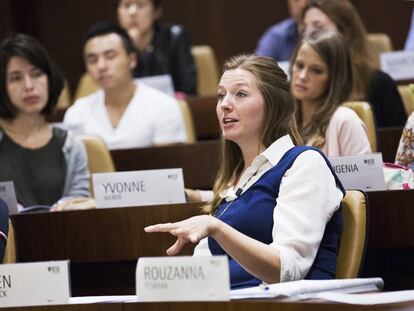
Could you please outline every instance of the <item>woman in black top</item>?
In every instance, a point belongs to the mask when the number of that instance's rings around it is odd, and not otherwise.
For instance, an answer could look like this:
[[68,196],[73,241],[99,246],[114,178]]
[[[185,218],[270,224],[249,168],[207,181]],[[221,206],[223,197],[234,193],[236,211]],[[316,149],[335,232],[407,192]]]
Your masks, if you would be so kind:
[[174,87],[176,92],[182,92],[186,94],[195,94],[196,90],[196,72],[193,58],[191,52],[191,46],[186,37],[183,27],[178,25],[162,24],[158,22],[162,12],[161,0],[120,0],[118,6],[118,20],[121,26],[127,30],[133,41],[138,51],[138,65],[135,69],[134,74],[135,77],[141,77],[168,74],[172,76]]
[[39,41],[32,37],[22,34],[5,38],[0,45],[0,181],[13,181],[18,202],[23,207],[42,205],[51,206],[58,202],[72,198],[89,196],[89,175],[85,148],[82,143],[65,130],[51,126],[45,118],[52,113],[63,87],[63,79],[57,67]]

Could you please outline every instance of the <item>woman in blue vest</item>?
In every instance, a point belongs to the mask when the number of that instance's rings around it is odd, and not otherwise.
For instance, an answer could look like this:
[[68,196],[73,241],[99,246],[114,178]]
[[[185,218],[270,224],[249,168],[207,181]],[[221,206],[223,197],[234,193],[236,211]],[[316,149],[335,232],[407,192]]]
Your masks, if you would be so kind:
[[301,142],[295,119],[295,106],[289,91],[290,87],[286,76],[273,59],[251,55],[242,55],[231,59],[226,63],[218,88],[217,116],[222,130],[222,164],[214,185],[214,198],[207,207],[210,215],[197,216],[175,223],[154,225],[146,228],[146,232],[169,232],[177,237],[176,243],[166,251],[168,255],[176,255],[186,243],[198,243],[194,255],[228,255],[232,288],[255,286],[263,282],[273,283],[297,280],[305,278],[326,279],[335,277],[338,246],[342,228],[342,216],[340,206],[344,191],[324,155],[311,147],[298,146]]

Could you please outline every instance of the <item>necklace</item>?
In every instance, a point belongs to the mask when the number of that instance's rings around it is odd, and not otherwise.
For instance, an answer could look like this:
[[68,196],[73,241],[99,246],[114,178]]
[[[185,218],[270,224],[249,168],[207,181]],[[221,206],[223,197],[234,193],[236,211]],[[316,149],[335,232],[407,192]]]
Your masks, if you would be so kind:
[[220,219],[225,213],[235,200],[231,201],[229,203],[220,214],[221,215],[216,216],[216,212],[214,215],[217,219]]
[[253,177],[255,177],[259,170],[259,167],[247,180],[242,186],[237,189],[235,195],[237,196],[233,200],[228,203],[228,204],[221,213],[217,216],[216,217],[217,210],[214,214],[214,218],[215,217],[218,219],[220,219],[226,212],[230,207],[234,201],[236,201],[243,192],[244,188],[249,182]]

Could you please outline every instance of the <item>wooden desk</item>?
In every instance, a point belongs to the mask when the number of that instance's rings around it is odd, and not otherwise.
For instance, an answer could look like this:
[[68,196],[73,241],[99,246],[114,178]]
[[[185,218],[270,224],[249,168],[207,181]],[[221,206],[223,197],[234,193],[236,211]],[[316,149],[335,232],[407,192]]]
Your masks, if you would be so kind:
[[388,128],[381,128],[377,130],[378,136],[378,151],[382,153],[384,162],[389,162],[394,163],[395,157],[402,132],[403,127],[390,127]]
[[110,151],[117,171],[126,171],[154,169],[173,168],[183,168],[185,186],[190,188],[203,189],[211,189],[220,164],[220,142],[215,140],[213,141],[208,141],[191,144],[174,145],[168,146],[143,148],[116,150]]
[[191,111],[196,132],[197,140],[215,139],[220,136],[220,127],[218,122],[216,113],[217,97],[215,96],[208,97],[191,97],[187,98],[187,102]]
[[378,310],[383,311],[388,310],[412,310],[414,306],[413,302],[383,305],[365,306],[312,301],[292,302],[269,299],[265,300],[242,300],[226,302],[185,302],[163,303],[103,303],[83,305],[67,305],[55,306],[7,308],[1,310],[25,311],[29,310],[36,311],[120,311],[133,311],[137,310],[144,311],[157,311],[161,310],[178,311],[192,311],[196,310],[211,311],[261,311],[266,310],[289,311],[330,311],[334,310],[341,311],[365,311]]
[[[175,242],[175,238],[167,234],[156,233],[150,234],[144,232],[144,227],[156,223],[172,222],[184,219],[199,214],[201,204],[178,204],[155,206],[120,208],[48,213],[19,214],[12,216],[15,232],[17,256],[17,262],[57,260],[71,259],[71,278],[72,292],[73,296],[90,295],[121,294],[135,294],[135,269],[137,258],[144,256],[165,256],[165,250]],[[189,245],[182,254],[192,255],[193,245]]]
[[[17,246],[17,258],[19,262],[68,259],[72,262],[71,271],[73,295],[133,294],[135,286],[134,281],[134,271],[137,258],[141,256],[162,256],[167,248],[174,242],[174,238],[166,234],[145,234],[143,228],[147,225],[160,222],[176,221],[198,214],[200,205],[188,205],[156,206],[149,207],[93,210],[56,213],[22,214],[11,216],[15,226]],[[369,226],[367,253],[362,276],[379,276],[384,279],[387,290],[407,289],[414,288],[414,191],[400,190],[396,191],[368,192],[369,210]],[[190,247],[185,254],[192,253]]]
[[385,290],[414,289],[414,190],[394,190],[392,191],[386,191],[368,192],[369,214],[369,227],[367,252],[363,269],[362,275],[367,277],[372,276],[380,276],[385,280]]

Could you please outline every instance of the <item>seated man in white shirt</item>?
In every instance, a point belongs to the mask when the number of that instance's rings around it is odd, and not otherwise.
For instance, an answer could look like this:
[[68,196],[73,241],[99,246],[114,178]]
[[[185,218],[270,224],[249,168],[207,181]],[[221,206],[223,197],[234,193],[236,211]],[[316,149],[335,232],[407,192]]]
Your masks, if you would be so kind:
[[75,125],[82,127],[84,133],[100,135],[104,140],[110,149],[122,149],[144,147],[160,144],[179,143],[186,141],[185,127],[180,107],[175,99],[139,82],[134,81],[132,71],[139,61],[137,57],[132,43],[127,33],[114,23],[104,22],[92,26],[85,34],[83,40],[85,65],[89,74],[97,81],[101,89],[92,94],[77,100],[73,106],[69,108],[64,117],[64,124]]

